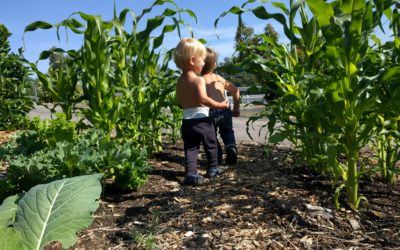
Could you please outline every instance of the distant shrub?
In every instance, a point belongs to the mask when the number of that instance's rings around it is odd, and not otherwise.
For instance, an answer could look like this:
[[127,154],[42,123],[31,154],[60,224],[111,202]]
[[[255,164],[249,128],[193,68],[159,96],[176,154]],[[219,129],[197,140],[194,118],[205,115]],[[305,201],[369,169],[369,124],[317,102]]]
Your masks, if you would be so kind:
[[33,108],[33,102],[27,96],[29,73],[29,69],[24,65],[25,61],[21,55],[22,51],[21,50],[19,55],[11,53],[8,38],[11,34],[4,25],[0,23],[0,130],[13,130],[26,126],[28,120],[27,115]]

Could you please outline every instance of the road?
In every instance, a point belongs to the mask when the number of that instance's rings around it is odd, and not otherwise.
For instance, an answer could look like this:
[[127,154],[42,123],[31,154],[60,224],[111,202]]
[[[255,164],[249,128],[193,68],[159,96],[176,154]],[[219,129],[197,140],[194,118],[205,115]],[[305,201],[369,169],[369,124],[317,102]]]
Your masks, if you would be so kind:
[[249,132],[253,139],[253,140],[249,137],[246,131],[247,127],[246,122],[248,121],[248,117],[234,117],[233,120],[233,125],[235,133],[235,137],[238,144],[241,143],[254,143],[265,144],[266,142],[267,128],[260,129],[263,128],[261,127],[267,124],[267,119],[259,120],[250,125],[249,126]]

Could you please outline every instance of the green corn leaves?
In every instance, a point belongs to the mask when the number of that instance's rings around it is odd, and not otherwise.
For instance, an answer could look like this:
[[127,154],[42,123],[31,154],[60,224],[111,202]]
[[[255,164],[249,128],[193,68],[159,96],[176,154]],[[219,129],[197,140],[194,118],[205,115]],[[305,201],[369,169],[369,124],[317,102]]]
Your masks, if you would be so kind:
[[313,14],[317,17],[319,24],[322,26],[330,25],[331,20],[334,16],[334,12],[332,6],[328,3],[322,0],[310,0],[306,1],[308,6]]
[[25,27],[24,32],[35,31],[37,29],[49,29],[53,28],[53,25],[50,24],[46,22],[40,21],[36,21],[38,22],[34,22],[29,25]]
[[[148,8],[144,9],[140,15],[136,16],[133,11],[124,8],[118,16],[114,7],[114,19],[105,22],[100,16],[93,16],[81,12],[73,13],[71,17],[54,25],[43,22],[36,22],[31,24],[26,28],[26,32],[42,29],[54,28],[58,31],[61,27],[83,36],[83,43],[80,49],[72,51],[66,51],[57,48],[50,51],[44,51],[39,60],[43,60],[60,53],[65,57],[60,67],[52,68],[47,75],[38,71],[35,65],[32,65],[43,86],[51,95],[53,99],[69,116],[78,105],[84,120],[88,120],[90,124],[109,133],[116,130],[118,137],[133,138],[139,145],[146,146],[150,150],[159,150],[161,143],[161,132],[163,127],[175,129],[176,120],[178,116],[174,113],[168,115],[163,111],[167,109],[176,111],[173,107],[173,97],[175,81],[177,77],[177,73],[167,67],[172,57],[170,51],[162,51],[162,46],[165,34],[176,31],[180,37],[180,27],[185,24],[180,15],[186,14],[197,22],[197,17],[192,11],[179,8],[173,1],[157,0]],[[147,17],[155,6],[160,6],[168,4],[173,8],[165,8],[161,15]],[[130,26],[127,21],[127,16],[130,12],[133,19]],[[145,21],[145,27],[140,23]]]
[[[273,13],[270,8],[261,6],[248,10],[242,8],[250,1],[242,5],[241,9],[235,6],[222,14],[220,18],[229,13],[238,15],[241,22],[243,12],[251,12],[257,17],[264,20],[273,19],[281,25],[290,43],[289,47],[263,38],[264,46],[270,46],[271,56],[270,60],[258,60],[253,57],[245,59],[241,66],[263,78],[267,74],[275,84],[278,97],[267,105],[266,115],[269,120],[270,142],[275,143],[288,139],[301,151],[305,159],[316,171],[331,176],[334,181],[343,181],[346,192],[347,203],[356,209],[364,199],[358,192],[358,184],[362,174],[357,164],[359,151],[373,138],[376,125],[376,116],[383,112],[388,120],[399,114],[393,103],[397,99],[400,88],[393,83],[398,77],[398,60],[395,55],[396,38],[391,49],[387,56],[371,47],[371,42],[379,40],[371,35],[376,28],[382,28],[381,17],[395,3],[391,1],[378,1],[346,0],[342,1],[300,0],[290,2],[289,8],[278,3],[271,4],[284,14]],[[338,155],[346,155],[346,160],[344,164],[338,162]],[[386,155],[391,155],[392,150],[387,144],[385,148]],[[338,188],[336,194],[336,205],[342,188]],[[312,15],[309,19],[307,8],[311,11]],[[253,117],[250,122],[261,117]]]

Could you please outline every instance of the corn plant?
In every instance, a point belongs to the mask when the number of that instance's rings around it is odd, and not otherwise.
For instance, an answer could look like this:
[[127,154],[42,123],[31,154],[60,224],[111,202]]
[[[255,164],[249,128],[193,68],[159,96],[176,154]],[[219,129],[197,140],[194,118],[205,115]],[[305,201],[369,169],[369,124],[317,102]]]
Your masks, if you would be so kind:
[[[65,57],[60,56],[58,61],[57,68],[50,67],[47,74],[42,73],[37,67],[36,64],[31,63],[30,65],[32,69],[37,75],[40,83],[45,90],[49,95],[54,104],[51,111],[55,112],[56,107],[60,106],[63,112],[65,113],[67,120],[71,120],[74,107],[79,101],[78,98],[77,89],[79,81],[78,75],[81,71],[79,66],[76,62],[74,57],[69,56]],[[56,55],[64,55],[64,51],[60,49],[53,49],[55,50],[43,51],[40,55],[39,60],[44,60]]]
[[[325,77],[319,74],[324,69],[323,52],[324,41],[316,17],[309,19],[304,4],[293,4],[289,11],[283,4],[273,3],[289,17],[287,23],[284,15],[279,13],[269,14],[263,6],[251,10],[256,16],[262,19],[276,18],[284,27],[285,33],[292,42],[288,45],[281,44],[265,35],[260,35],[259,39],[264,43],[256,46],[253,50],[261,52],[253,54],[242,62],[242,67],[261,78],[266,75],[272,78],[269,82],[276,84],[267,88],[276,92],[272,94],[280,97],[269,102],[264,112],[249,119],[248,124],[260,118],[267,116],[269,120],[268,127],[270,134],[269,143],[278,143],[285,139],[291,141],[300,150],[306,161],[312,166],[315,171],[337,178],[338,174],[336,157],[337,153],[336,147],[338,143],[334,135],[338,133],[337,129],[332,126],[332,116],[323,112],[326,108],[323,99],[323,89],[325,85]],[[295,13],[299,11],[302,27],[294,26]],[[262,51],[267,51],[271,54],[271,59],[261,57]],[[300,34],[300,38],[295,36],[295,31]],[[240,13],[247,10],[242,7]]]
[[387,183],[393,183],[396,181],[396,177],[399,172],[397,165],[400,159],[400,134],[398,130],[398,120],[384,120],[383,117],[379,117],[379,122],[381,126],[377,127],[378,133],[371,142],[371,148],[376,152],[377,156],[377,165],[381,180]]
[[[171,128],[176,131],[175,125],[178,111],[173,107],[173,88],[177,76],[176,72],[168,68],[168,63],[171,58],[171,51],[162,51],[161,47],[166,33],[176,31],[180,37],[180,26],[185,25],[181,17],[182,12],[197,20],[195,14],[189,10],[179,8],[173,1],[165,0],[158,0],[153,3],[150,8],[144,9],[141,15],[137,16],[129,9],[122,10],[118,16],[114,7],[114,19],[105,22],[100,16],[93,16],[81,12],[75,13],[69,18],[55,25],[40,21],[30,24],[25,30],[26,32],[38,29],[56,28],[58,32],[61,27],[83,36],[83,45],[79,50],[67,52],[73,60],[73,64],[61,67],[54,78],[50,74],[46,76],[37,72],[50,91],[73,102],[83,102],[87,107],[80,109],[84,116],[92,125],[103,130],[108,133],[116,129],[117,137],[128,137],[136,141],[138,145],[146,146],[150,150],[160,150],[161,142],[162,128]],[[82,86],[83,96],[75,101],[70,94],[67,98],[59,89],[49,85],[49,80],[59,82],[67,82],[72,84],[63,84],[70,92],[74,92],[76,82]],[[163,13],[152,18],[147,18],[145,28],[140,30],[142,20],[153,8],[167,3],[173,5],[175,9],[165,8]],[[126,31],[128,13],[132,14],[132,31]],[[170,19],[172,24],[164,24],[165,19]],[[73,18],[76,14],[83,22]],[[59,100],[63,103],[67,103],[67,100]],[[75,68],[74,72],[67,70]],[[44,52],[42,59],[48,52]],[[63,52],[62,48],[56,50]],[[164,112],[167,110],[173,113]]]
[[[277,45],[273,50],[273,64],[261,58],[252,59],[252,63],[257,65],[259,72],[272,72],[280,95],[273,105],[268,126],[271,132],[271,141],[279,141],[287,137],[301,148],[309,163],[323,164],[330,173],[341,176],[344,183],[337,188],[335,203],[339,207],[338,197],[342,188],[346,187],[347,203],[356,210],[364,198],[358,194],[358,186],[360,175],[357,163],[360,150],[367,144],[374,132],[375,121],[383,102],[388,103],[390,99],[379,100],[377,93],[380,89],[379,80],[385,80],[381,76],[393,69],[389,65],[378,71],[371,70],[371,54],[377,53],[370,46],[372,32],[378,27],[382,27],[381,16],[393,5],[394,1],[329,1],[309,1],[290,1],[289,10],[282,3],[271,3],[284,13],[270,13],[262,6],[252,9],[244,9],[247,4],[255,1],[248,1],[240,7],[235,6],[220,16],[230,13],[239,15],[239,21],[243,12],[249,11],[262,20],[274,19],[281,24],[286,35],[290,42],[289,46]],[[296,14],[300,15],[300,25],[294,23]],[[309,20],[305,7],[311,11],[313,17]],[[337,159],[342,154],[345,161],[339,163]],[[263,38],[266,43],[273,44],[267,38]],[[277,123],[281,126],[276,128]]]
[[378,67],[385,68],[389,68],[381,78],[379,82],[381,86],[377,94],[379,99],[382,104],[379,111],[379,115],[376,120],[376,125],[374,128],[376,132],[370,143],[377,155],[377,165],[381,180],[388,183],[394,183],[399,172],[398,163],[400,159],[400,144],[399,121],[400,115],[399,102],[400,94],[398,86],[398,81],[400,74],[398,65],[400,61],[400,38],[396,37],[393,42],[388,42],[382,46],[378,38],[375,39],[379,45],[379,57],[370,60],[376,60]]

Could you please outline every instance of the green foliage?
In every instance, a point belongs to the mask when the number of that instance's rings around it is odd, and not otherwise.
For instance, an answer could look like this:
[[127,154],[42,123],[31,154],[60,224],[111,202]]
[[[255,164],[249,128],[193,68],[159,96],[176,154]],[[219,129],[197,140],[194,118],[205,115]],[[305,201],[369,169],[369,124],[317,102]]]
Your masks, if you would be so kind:
[[55,181],[47,184],[38,185],[34,187],[21,197],[13,196],[6,199],[0,207],[0,244],[3,249],[42,249],[48,244],[54,241],[59,241],[65,249],[73,245],[76,240],[76,234],[78,231],[88,227],[92,222],[94,213],[99,206],[98,201],[102,190],[100,182],[101,174],[93,174],[95,175],[82,176]]
[[147,154],[145,149],[137,149],[133,143],[125,143],[127,144],[116,145],[111,149],[109,154],[105,156],[106,162],[106,166],[101,170],[105,172],[105,176],[113,180],[112,185],[118,189],[125,190],[135,190],[142,185],[147,181],[147,176],[151,168],[146,161],[147,159]]
[[236,63],[241,62],[246,58],[254,54],[257,54],[265,58],[271,58],[270,51],[271,46],[263,42],[262,36],[265,36],[275,42],[279,41],[278,40],[278,34],[275,30],[271,24],[267,24],[264,28],[264,33],[256,35],[253,28],[244,24],[241,20],[239,22],[236,33],[235,40],[235,48],[238,53],[237,57],[233,57],[232,61]]
[[22,191],[26,191],[35,185],[49,182],[64,177],[69,177],[65,168],[62,164],[64,159],[62,154],[63,152],[61,147],[53,149],[46,148],[33,154],[28,157],[23,155],[17,156],[9,162],[9,166],[7,170],[7,175],[6,182],[8,185],[8,193],[13,194]]
[[[179,122],[178,115],[180,111],[173,107],[174,89],[178,73],[168,68],[168,64],[171,59],[171,51],[164,51],[160,49],[166,33],[176,31],[180,37],[180,26],[185,24],[181,17],[181,13],[186,13],[192,18],[197,19],[192,11],[179,8],[173,1],[159,0],[146,9],[139,15],[132,15],[133,20],[128,26],[127,15],[132,11],[128,9],[123,9],[117,17],[116,11],[112,20],[105,21],[99,16],[93,16],[81,12],[75,13],[69,18],[54,25],[43,22],[34,22],[26,27],[25,33],[39,29],[59,28],[63,27],[79,35],[83,35],[83,44],[79,50],[64,51],[60,48],[56,48],[49,51],[43,51],[39,60],[49,59],[59,56],[60,65],[52,68],[48,75],[38,71],[35,65],[32,65],[44,88],[49,92],[56,103],[62,107],[68,118],[72,109],[78,103],[83,103],[79,106],[84,117],[92,125],[110,134],[115,128],[118,138],[133,138],[136,145],[145,147],[150,151],[156,151],[161,150],[163,128],[172,129],[172,136],[178,132],[175,124]],[[153,8],[163,6],[167,4],[173,5],[173,9],[167,7],[161,15],[147,18],[145,26],[141,23],[144,18]],[[82,89],[82,94],[79,98],[75,98],[77,89],[78,84]],[[168,115],[165,110],[173,112]],[[168,19],[171,23],[165,24]]]
[[[274,100],[276,97],[276,86],[273,80],[273,75],[269,72],[265,72],[261,75],[259,74],[259,70],[252,67],[251,60],[258,60],[254,58],[262,58],[267,61],[271,60],[273,47],[273,43],[277,43],[279,38],[277,33],[271,24],[267,24],[264,28],[264,32],[260,34],[254,34],[253,28],[245,25],[241,18],[239,20],[239,24],[237,28],[235,40],[235,48],[238,54],[229,59],[226,58],[217,70],[222,76],[237,86],[246,86],[250,87],[246,94],[265,94],[265,100]],[[269,39],[270,43],[264,41]],[[261,90],[257,88],[261,86]]]
[[254,29],[251,27],[246,26],[243,22],[240,22],[237,28],[236,34],[235,37],[235,49],[240,52],[239,53],[238,57],[234,58],[234,62],[241,61],[247,56],[253,52],[247,49],[258,42],[254,39],[253,32],[254,34]]
[[144,232],[138,231],[134,231],[132,235],[133,241],[136,245],[135,247],[147,249],[145,250],[151,250],[155,249],[156,239],[156,228],[160,223],[161,218],[163,214],[158,210],[153,210],[151,211],[152,215],[152,220],[148,229]]
[[46,142],[48,146],[53,147],[58,142],[66,141],[71,143],[76,141],[77,137],[76,127],[76,123],[68,119],[66,113],[55,113],[55,119],[50,119],[42,120],[38,117],[33,118],[29,126],[30,129],[37,132],[38,135],[41,140]]
[[[393,82],[399,74],[396,50],[397,39],[386,45],[393,50],[389,57],[384,56],[384,52],[371,46],[374,42],[381,46],[380,40],[371,34],[377,28],[383,29],[381,18],[393,5],[394,1],[365,1],[361,0],[343,1],[290,1],[290,7],[274,4],[282,13],[271,13],[263,6],[249,10],[257,17],[264,20],[273,19],[282,25],[290,44],[282,45],[267,36],[260,36],[264,44],[254,47],[261,53],[254,53],[244,58],[242,63],[247,69],[261,77],[269,75],[276,86],[275,92],[277,99],[267,105],[268,111],[250,119],[250,123],[262,117],[268,116],[268,127],[270,134],[270,142],[277,143],[285,139],[291,140],[303,155],[305,161],[317,171],[330,176],[344,184],[337,189],[336,197],[339,197],[340,190],[345,187],[348,205],[356,209],[364,198],[358,192],[359,180],[363,174],[357,164],[359,152],[371,139],[378,130],[373,129],[377,126],[377,117],[381,115],[385,122],[399,116],[397,105],[400,89],[398,84]],[[254,1],[248,1],[240,8],[231,8],[230,12],[239,16],[246,11],[243,6]],[[267,58],[260,55],[268,47],[271,57]],[[338,161],[339,156],[345,156],[343,162]],[[310,18],[306,6],[313,13]],[[388,155],[391,148],[385,147]],[[379,58],[392,58],[387,60]],[[295,23],[296,17],[299,22]]]
[[1,226],[5,227],[9,227],[15,223],[15,217],[17,208],[15,205],[22,196],[22,194],[18,195],[11,196],[5,199],[0,207],[0,228]]
[[72,121],[66,120],[66,115],[63,113],[56,113],[56,119],[41,120],[38,116],[28,123],[29,130],[18,132],[13,139],[0,147],[0,159],[7,160],[9,161],[17,156],[29,157],[34,153],[48,147],[55,147],[57,143],[65,141],[73,143],[77,140],[76,123]]
[[16,231],[9,227],[4,227],[0,226],[0,243],[2,247],[2,249],[6,250],[10,250],[23,249],[22,243],[22,239],[20,234]]
[[21,54],[21,50],[19,55],[11,53],[8,38],[11,35],[3,24],[0,23],[0,130],[14,130],[18,128],[24,128],[27,122],[27,115],[33,108],[33,103],[27,96],[26,92],[29,87],[28,84],[29,69],[24,65],[25,61]]
[[398,130],[398,126],[399,118],[395,118],[391,120],[385,120],[382,116],[378,116],[376,130],[376,134],[370,143],[372,150],[376,152],[377,170],[380,174],[380,179],[387,183],[395,183],[396,179],[396,176],[400,173],[400,169],[397,164],[400,160],[400,133]]
[[[104,173],[104,179],[111,180],[111,184],[119,189],[126,190],[135,190],[147,180],[147,175],[151,169],[147,161],[147,151],[143,148],[137,148],[134,143],[120,140],[112,140],[105,134],[94,130],[90,130],[78,137],[76,141],[71,142],[65,141],[58,141],[54,146],[41,149],[33,152],[28,150],[16,149],[7,151],[9,155],[6,158],[8,162],[7,178],[1,181],[0,184],[3,188],[0,192],[0,198],[20,192],[25,191],[38,184],[46,183],[57,179],[101,172]],[[30,154],[20,154],[27,151],[31,152]]]
[[[400,38],[396,37],[393,42],[387,42],[376,49],[380,53],[372,54],[367,62],[369,66],[373,65],[372,70],[381,71],[383,67],[387,69],[381,77],[377,94],[378,99],[381,104],[379,110],[379,115],[375,118],[374,134],[370,142],[372,149],[377,153],[377,165],[381,180],[388,183],[394,183],[400,171],[398,164],[400,157],[399,149],[400,143],[399,123],[400,107],[400,90],[398,87],[398,80],[400,76],[400,67],[398,67],[400,60]],[[373,38],[377,43],[381,44],[379,39]]]
[[46,143],[40,135],[36,131],[32,131],[21,131],[17,132],[13,138],[9,142],[5,143],[0,146],[0,159],[9,161],[13,159],[17,156],[22,155],[28,157],[34,153],[47,147]]
[[51,50],[42,52],[39,59],[49,59],[51,64],[47,74],[41,73],[34,63],[30,63],[32,70],[38,75],[39,82],[48,95],[52,102],[55,103],[54,110],[57,106],[61,107],[68,120],[72,119],[72,112],[76,104],[80,99],[78,98],[81,93],[78,91],[79,75],[81,71],[80,65],[75,61],[77,60],[76,55],[70,51],[68,56],[64,56],[64,51],[57,48],[52,48]]

